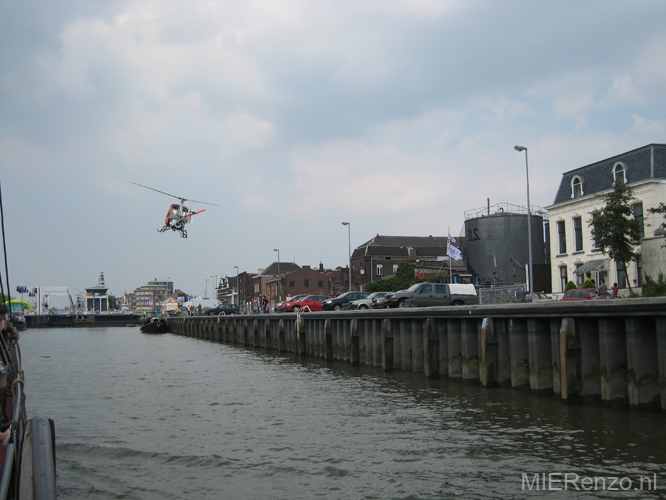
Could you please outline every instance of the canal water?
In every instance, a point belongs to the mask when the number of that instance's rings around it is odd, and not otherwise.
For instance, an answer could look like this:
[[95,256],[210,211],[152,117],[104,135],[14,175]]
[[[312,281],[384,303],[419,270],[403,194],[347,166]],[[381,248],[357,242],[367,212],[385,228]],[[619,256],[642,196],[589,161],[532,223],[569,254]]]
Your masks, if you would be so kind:
[[44,415],[56,420],[58,491],[59,499],[407,499],[636,498],[666,498],[666,415],[590,406],[564,406],[555,397],[502,388],[490,390],[447,380],[427,381],[422,374],[393,373],[266,352],[173,335],[146,335],[129,328],[28,330],[20,334],[25,373],[28,416]]

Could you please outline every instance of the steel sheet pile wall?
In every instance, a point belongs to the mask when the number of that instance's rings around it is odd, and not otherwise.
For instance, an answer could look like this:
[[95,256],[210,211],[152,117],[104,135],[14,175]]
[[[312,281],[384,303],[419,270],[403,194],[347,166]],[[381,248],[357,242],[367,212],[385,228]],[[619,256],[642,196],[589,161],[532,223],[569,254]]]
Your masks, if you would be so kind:
[[431,308],[346,312],[172,318],[169,323],[172,332],[204,339],[347,362],[390,370],[411,370],[431,378],[446,377],[489,387],[500,386],[522,387],[557,395],[567,402],[595,402],[646,409],[666,409],[666,299],[617,299],[574,304],[562,302],[538,304]]

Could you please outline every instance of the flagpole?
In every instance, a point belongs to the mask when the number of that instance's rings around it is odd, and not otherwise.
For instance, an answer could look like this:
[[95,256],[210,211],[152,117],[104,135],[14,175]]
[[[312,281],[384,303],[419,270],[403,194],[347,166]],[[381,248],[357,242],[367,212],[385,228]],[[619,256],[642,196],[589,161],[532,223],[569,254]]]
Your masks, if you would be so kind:
[[[449,284],[453,284],[452,277],[452,258],[449,254],[449,263],[450,267],[449,280]],[[447,227],[447,248],[449,244],[450,246],[450,227]]]

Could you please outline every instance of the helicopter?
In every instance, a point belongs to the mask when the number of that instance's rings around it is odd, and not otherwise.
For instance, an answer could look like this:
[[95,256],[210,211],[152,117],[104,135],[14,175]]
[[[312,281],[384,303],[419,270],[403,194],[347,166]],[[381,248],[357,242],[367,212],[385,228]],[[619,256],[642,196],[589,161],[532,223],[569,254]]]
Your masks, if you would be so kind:
[[220,206],[220,205],[193,200],[178,196],[173,195],[144,185],[133,182],[131,183],[180,200],[180,203],[175,203],[171,204],[165,218],[164,226],[157,231],[162,233],[169,229],[179,233],[182,238],[187,238],[187,232],[184,225],[191,222],[192,216],[203,212],[206,210],[191,211],[188,207],[184,205],[185,201],[191,201],[197,203],[215,206]]

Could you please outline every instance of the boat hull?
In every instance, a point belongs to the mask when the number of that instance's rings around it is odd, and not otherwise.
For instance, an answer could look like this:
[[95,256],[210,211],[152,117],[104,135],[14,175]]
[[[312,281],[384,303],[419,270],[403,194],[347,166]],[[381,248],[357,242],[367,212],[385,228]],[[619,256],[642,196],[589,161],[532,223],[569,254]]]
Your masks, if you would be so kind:
[[140,330],[141,333],[154,334],[158,334],[169,333],[169,327],[167,323],[163,321],[159,320],[160,321],[150,321],[142,326]]

